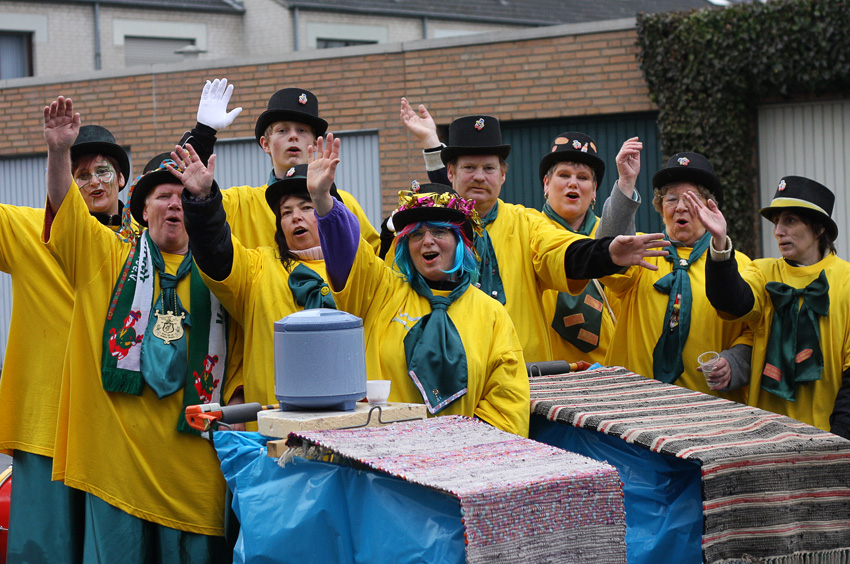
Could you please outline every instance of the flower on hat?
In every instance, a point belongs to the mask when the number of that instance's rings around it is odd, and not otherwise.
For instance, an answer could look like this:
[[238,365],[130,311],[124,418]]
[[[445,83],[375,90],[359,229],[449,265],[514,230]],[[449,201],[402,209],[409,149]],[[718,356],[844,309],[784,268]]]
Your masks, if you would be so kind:
[[307,95],[303,93],[299,96],[298,101],[299,103],[303,105],[307,104],[308,100]]
[[479,118],[474,124],[474,127],[478,130],[480,130],[484,128],[485,123],[483,118]]
[[405,190],[399,191],[399,205],[393,214],[409,209],[427,207],[443,207],[460,211],[469,219],[474,229],[477,233],[481,232],[481,225],[479,216],[474,207],[475,203],[473,199],[466,199],[454,193],[418,193],[418,182],[415,190]]
[[786,185],[785,179],[782,179],[779,184],[778,186],[778,190],[781,191],[782,191],[785,189]]
[[576,139],[572,141],[573,148],[577,150],[581,148],[582,145],[580,141]]
[[290,177],[294,175],[295,171],[295,167],[292,167],[286,172],[285,177]]
[[688,158],[684,157],[680,157],[677,161],[679,165],[684,166],[688,166],[689,162],[690,162]]

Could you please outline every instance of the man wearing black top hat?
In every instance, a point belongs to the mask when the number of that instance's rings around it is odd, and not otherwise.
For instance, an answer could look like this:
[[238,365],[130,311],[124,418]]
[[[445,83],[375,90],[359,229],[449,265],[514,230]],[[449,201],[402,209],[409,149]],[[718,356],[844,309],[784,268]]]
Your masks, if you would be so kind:
[[[45,209],[0,204],[0,269],[12,276],[13,301],[5,363],[0,384],[0,449],[13,451],[15,474],[10,512],[10,530],[8,540],[9,562],[17,561],[25,554],[42,554],[44,561],[63,561],[66,554],[80,548],[78,530],[84,503],[78,492],[51,478],[62,369],[73,306],[73,292],[57,261],[41,241]],[[106,128],[96,125],[84,125],[70,150],[73,176],[89,213],[121,237],[128,238],[134,235],[129,224],[121,231],[120,213],[124,206],[117,197],[130,175],[129,157]]]
[[[618,264],[643,264],[641,257],[667,253],[647,250],[656,246],[652,241],[661,235],[655,234],[616,240],[611,238],[595,241],[568,231],[557,229],[544,218],[530,214],[523,206],[506,203],[499,198],[507,170],[506,159],[510,152],[511,146],[503,143],[498,118],[485,115],[472,115],[455,119],[449,126],[449,145],[440,149],[440,157],[453,188],[462,197],[475,200],[475,207],[485,227],[484,235],[476,240],[475,247],[480,259],[480,288],[505,305],[517,329],[527,362],[554,360],[548,328],[549,324],[543,304],[543,292],[548,289],[578,294],[589,280],[619,271]],[[432,181],[439,182],[439,177],[431,177]],[[402,120],[406,116],[402,107]]]
[[[272,167],[267,183],[261,187],[241,186],[224,189],[221,193],[226,214],[233,233],[246,248],[254,248],[265,246],[275,247],[276,221],[265,200],[265,192],[268,186],[281,180],[290,168],[299,164],[307,164],[307,150],[310,145],[315,145],[316,139],[326,133],[329,124],[319,116],[318,100],[312,92],[302,88],[284,88],[274,93],[269,100],[267,109],[258,117],[255,127],[255,137],[259,146],[271,157]],[[358,202],[349,192],[338,190],[343,202],[358,218],[363,236],[377,250],[379,246],[379,238]],[[216,122],[227,114],[226,103],[215,111],[202,113],[199,108],[198,124],[208,128],[205,132],[211,131],[213,144],[215,139]],[[227,85],[227,79],[215,79],[212,84],[214,89],[221,89],[221,84]]]
[[[55,254],[72,287],[74,303],[68,349],[61,375],[62,402],[57,419],[56,476],[72,487],[86,492],[86,509],[82,526],[83,560],[132,563],[182,561],[184,553],[197,562],[230,562],[224,536],[224,484],[213,449],[186,424],[183,414],[187,405],[227,402],[241,382],[231,381],[232,365],[227,346],[227,318],[224,309],[206,287],[190,255],[183,217],[181,194],[183,187],[172,177],[170,153],[152,158],[132,188],[129,205],[134,220],[147,229],[130,242],[104,235],[104,230],[85,215],[70,173],[69,151],[81,121],[70,100],[60,97],[45,109],[45,137],[48,147],[48,216],[43,226],[46,247]],[[57,554],[51,561],[66,561]]]

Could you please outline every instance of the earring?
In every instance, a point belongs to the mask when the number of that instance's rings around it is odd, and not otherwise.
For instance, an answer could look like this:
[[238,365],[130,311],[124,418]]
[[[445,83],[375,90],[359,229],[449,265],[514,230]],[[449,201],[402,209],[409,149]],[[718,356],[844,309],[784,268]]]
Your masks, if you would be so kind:
[[595,210],[596,200],[595,198],[594,198],[591,203],[591,209],[594,210]]

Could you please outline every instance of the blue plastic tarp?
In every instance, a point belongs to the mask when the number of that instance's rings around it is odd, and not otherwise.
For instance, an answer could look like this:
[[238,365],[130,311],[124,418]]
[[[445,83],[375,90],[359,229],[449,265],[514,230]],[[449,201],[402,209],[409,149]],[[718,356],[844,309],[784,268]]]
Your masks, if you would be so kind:
[[567,424],[550,421],[540,416],[532,415],[530,433],[532,439],[608,463],[617,468],[623,485],[627,528],[626,535],[628,564],[666,564],[699,563],[703,561],[701,546],[703,527],[701,484],[701,469],[699,463],[657,453],[601,432],[577,428]]
[[459,501],[451,496],[383,473],[299,458],[282,468],[266,452],[266,438],[256,433],[220,432],[215,434],[215,445],[227,483],[233,494],[233,508],[242,525],[234,552],[234,563],[280,563],[331,562],[342,564],[386,564],[430,562],[465,563],[465,553]]

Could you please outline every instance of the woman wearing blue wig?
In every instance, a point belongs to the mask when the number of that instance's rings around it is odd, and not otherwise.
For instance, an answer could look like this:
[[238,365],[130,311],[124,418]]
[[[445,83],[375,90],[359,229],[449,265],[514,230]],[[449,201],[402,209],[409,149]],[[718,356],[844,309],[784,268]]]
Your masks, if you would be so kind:
[[345,207],[334,203],[329,191],[339,159],[339,142],[330,134],[326,143],[318,139],[318,157],[308,168],[308,186],[319,220],[319,235],[337,307],[364,319],[368,378],[392,380],[390,401],[424,403],[432,415],[472,415],[502,430],[527,436],[529,421],[529,388],[521,346],[513,325],[504,307],[474,286],[477,267],[471,243],[474,229],[480,229],[473,202],[451,193],[442,193],[446,186],[428,184],[399,193],[399,206],[391,219],[397,233],[395,269],[389,267],[375,255],[373,248],[360,238],[358,221]]

